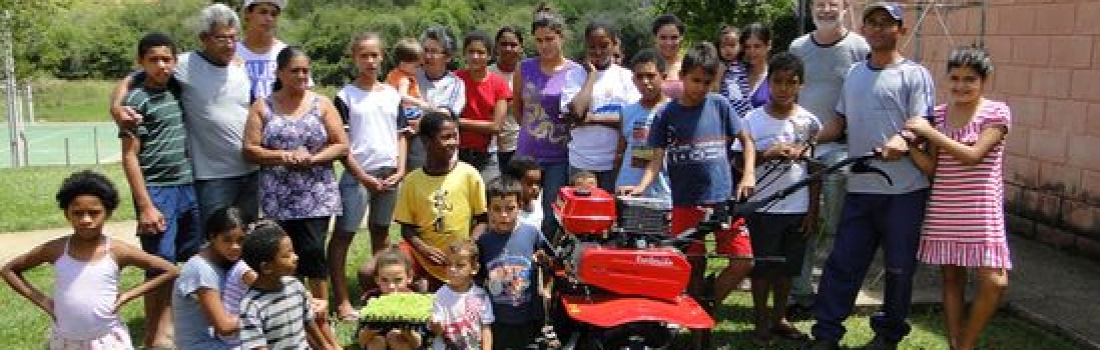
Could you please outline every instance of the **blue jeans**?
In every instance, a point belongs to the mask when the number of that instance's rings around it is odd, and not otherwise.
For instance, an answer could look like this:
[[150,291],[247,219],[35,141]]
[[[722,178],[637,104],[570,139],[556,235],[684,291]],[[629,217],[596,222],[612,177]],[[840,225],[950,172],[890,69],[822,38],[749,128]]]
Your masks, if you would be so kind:
[[195,187],[198,197],[198,201],[202,225],[201,227],[205,227],[205,223],[216,210],[234,205],[246,216],[245,220],[255,220],[259,218],[259,207],[258,198],[259,194],[258,181],[258,171],[243,175],[226,178],[195,181]]
[[909,333],[910,327],[907,321],[912,294],[912,280],[916,265],[916,256],[928,193],[927,188],[909,193],[894,195],[849,193],[845,200],[833,249],[825,265],[813,311],[816,321],[812,331],[815,338],[824,341],[839,341],[846,331],[842,323],[852,312],[855,300],[877,248],[881,246],[884,254],[885,276],[884,300],[881,311],[871,317],[871,326],[876,334],[890,341],[899,341]]
[[173,186],[146,186],[147,191],[154,206],[165,219],[166,227],[164,231],[159,233],[137,233],[143,250],[173,263],[184,262],[199,251],[205,240],[201,228],[199,214],[194,187],[190,185],[175,185]]
[[557,239],[557,232],[558,224],[553,213],[552,204],[556,201],[559,189],[569,183],[569,165],[567,161],[560,162],[555,162],[539,163],[543,171],[542,186],[542,203],[544,216],[542,228],[544,233],[552,240]]

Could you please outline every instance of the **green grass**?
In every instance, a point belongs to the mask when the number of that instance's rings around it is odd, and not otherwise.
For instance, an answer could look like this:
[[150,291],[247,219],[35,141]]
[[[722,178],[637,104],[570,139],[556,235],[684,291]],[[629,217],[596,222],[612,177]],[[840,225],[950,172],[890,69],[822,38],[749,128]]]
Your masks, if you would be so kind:
[[[5,348],[24,349],[40,347],[46,337],[49,324],[45,315],[31,304],[17,295],[9,288],[0,288],[0,306],[5,312],[5,316],[0,317],[0,339],[5,339]],[[1007,313],[998,313],[987,329],[981,343],[983,349],[1047,350],[1058,349],[1076,349],[1071,343],[1055,334],[1049,333]],[[720,323],[714,331],[714,346],[721,347],[726,346],[730,349],[744,349],[755,348],[749,339],[752,329],[751,296],[746,292],[735,292],[717,312]],[[912,333],[900,344],[902,349],[947,349],[942,321],[942,311],[936,307],[918,308],[911,317]],[[845,324],[849,331],[841,346],[857,347],[869,342],[873,336],[867,315],[858,315],[849,319]],[[137,346],[141,343],[144,324],[141,301],[137,300],[123,307],[121,314],[128,326]],[[358,282],[354,274],[356,264],[366,260],[368,253],[368,235],[365,231],[355,237],[349,257],[348,275],[353,286]],[[48,293],[52,287],[52,270],[44,266],[28,272],[28,280]],[[336,328],[339,339],[349,349],[359,349],[353,345],[352,336],[355,325],[348,323],[337,323]],[[140,282],[142,275],[140,271],[130,268],[122,273],[122,284],[128,288]],[[778,341],[772,349],[797,349],[799,344],[788,341]],[[796,327],[808,332],[812,324],[809,320],[796,321]]]
[[108,110],[109,95],[115,84],[113,81],[87,80],[41,80],[34,83],[34,103],[36,120],[42,122],[99,122],[111,120]]
[[5,197],[0,202],[0,232],[3,233],[68,226],[61,211],[58,207],[55,196],[63,180],[72,173],[84,169],[90,169],[103,173],[113,181],[119,193],[120,204],[113,214],[111,220],[125,220],[135,218],[129,188],[120,164],[104,164],[102,165],[76,166],[69,167],[61,166],[39,166],[9,169],[11,168],[0,169],[0,192]]
[[[110,164],[90,167],[34,167],[0,170],[0,191],[7,199],[0,202],[0,232],[6,232],[55,227],[63,227],[67,225],[53,197],[61,181],[72,172],[87,168],[105,173],[114,181],[120,192],[120,205],[112,219],[133,219],[133,212],[128,187],[119,165]],[[4,348],[23,349],[40,347],[47,334],[49,323],[44,314],[9,288],[0,288],[0,309],[5,310],[5,315],[0,318],[0,339],[11,345]],[[987,329],[982,342],[982,349],[1074,349],[1073,345],[1065,339],[1041,329],[1007,313],[998,313]],[[749,339],[752,329],[751,296],[746,292],[735,292],[717,312],[717,318],[722,321],[714,331],[714,344],[732,349],[754,348]],[[913,333],[900,344],[903,349],[946,349],[941,310],[936,307],[918,308],[911,318]],[[841,345],[855,347],[868,342],[873,336],[866,315],[859,315],[845,322],[849,332]],[[124,307],[121,313],[135,339],[135,344],[140,344],[144,325],[140,299]],[[355,266],[368,258],[368,235],[364,232],[356,236],[349,258],[348,275],[353,286],[356,282]],[[52,289],[52,270],[45,266],[27,272],[27,277],[35,285],[48,292]],[[140,282],[142,275],[137,269],[126,269],[122,275],[122,285],[128,287]],[[350,346],[354,325],[341,323],[336,326],[339,339]],[[779,341],[774,349],[798,349],[797,343]],[[795,322],[797,327],[808,332],[813,322],[803,320]],[[712,272],[720,268],[722,263],[717,260],[710,264]]]

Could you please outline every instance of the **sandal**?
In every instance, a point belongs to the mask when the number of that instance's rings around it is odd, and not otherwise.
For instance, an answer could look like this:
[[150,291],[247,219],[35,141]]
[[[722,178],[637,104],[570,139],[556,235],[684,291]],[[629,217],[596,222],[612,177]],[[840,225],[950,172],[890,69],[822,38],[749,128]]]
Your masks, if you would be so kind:
[[546,346],[550,349],[556,349],[560,347],[561,343],[552,325],[545,325],[541,330],[542,334],[541,339]]
[[778,336],[785,339],[798,341],[807,340],[809,339],[808,335],[802,332],[793,326],[788,323],[781,323],[774,326],[770,329],[771,334]]
[[352,310],[351,312],[346,314],[340,315],[338,317],[339,321],[347,323],[352,323],[357,321],[360,319],[360,315],[358,311]]

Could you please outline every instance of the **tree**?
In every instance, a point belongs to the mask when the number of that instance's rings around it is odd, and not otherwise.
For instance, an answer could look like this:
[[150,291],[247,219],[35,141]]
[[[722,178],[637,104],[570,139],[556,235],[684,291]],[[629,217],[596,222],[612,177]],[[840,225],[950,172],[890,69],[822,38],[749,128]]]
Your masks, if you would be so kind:
[[[64,56],[64,52],[51,45],[47,38],[51,28],[54,24],[51,19],[60,11],[71,4],[73,0],[0,0],[0,17],[5,10],[11,15],[7,20],[0,19],[0,26],[6,26],[10,31],[13,41],[13,50],[15,58],[16,73],[17,77],[26,77],[32,75],[38,71],[38,63],[56,63]],[[43,62],[44,57],[48,62]]]
[[[18,75],[49,75],[67,78],[115,78],[133,69],[136,40],[149,31],[162,31],[172,36],[183,50],[196,49],[198,44],[196,30],[189,25],[201,8],[213,2],[224,2],[237,9],[244,0],[182,0],[160,1],[70,0],[0,0],[0,8],[11,9]],[[349,80],[352,66],[348,54],[348,43],[354,34],[367,30],[379,32],[389,45],[403,37],[417,37],[430,25],[448,26],[458,43],[469,30],[478,29],[491,35],[503,25],[517,26],[528,36],[527,49],[534,49],[529,30],[534,8],[542,0],[294,0],[281,16],[278,36],[288,43],[304,47],[313,60],[315,81],[324,85],[339,85]],[[580,57],[583,46],[583,28],[592,20],[599,19],[609,22],[620,32],[624,52],[628,57],[640,49],[652,46],[651,21],[655,14],[669,12],[677,14],[688,24],[687,40],[713,40],[721,23],[740,25],[755,21],[774,24],[776,39],[772,47],[786,48],[787,26],[782,19],[792,13],[794,0],[550,0],[551,8],[564,19],[566,30],[565,50],[567,57]],[[461,60],[461,50],[454,57]]]
[[[774,37],[778,39],[790,37],[798,33],[787,33],[789,25],[776,26],[781,22],[790,22],[783,17],[793,18],[796,0],[658,0],[655,4],[660,13],[671,13],[676,15],[684,22],[688,24],[685,36],[688,41],[716,40],[718,31],[723,24],[734,25],[740,27],[753,22],[760,22],[773,27]],[[790,40],[773,40],[773,48],[785,48]]]

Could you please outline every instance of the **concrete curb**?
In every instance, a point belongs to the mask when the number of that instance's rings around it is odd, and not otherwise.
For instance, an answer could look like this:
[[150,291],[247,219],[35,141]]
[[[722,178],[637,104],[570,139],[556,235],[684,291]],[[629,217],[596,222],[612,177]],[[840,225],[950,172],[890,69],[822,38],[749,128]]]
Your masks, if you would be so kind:
[[1059,324],[1050,318],[1032,310],[1026,307],[1019,306],[1016,302],[1009,302],[1002,308],[1023,319],[1047,331],[1057,334],[1066,338],[1075,345],[1082,349],[1093,350],[1100,350],[1100,342],[1095,341],[1074,330]]

